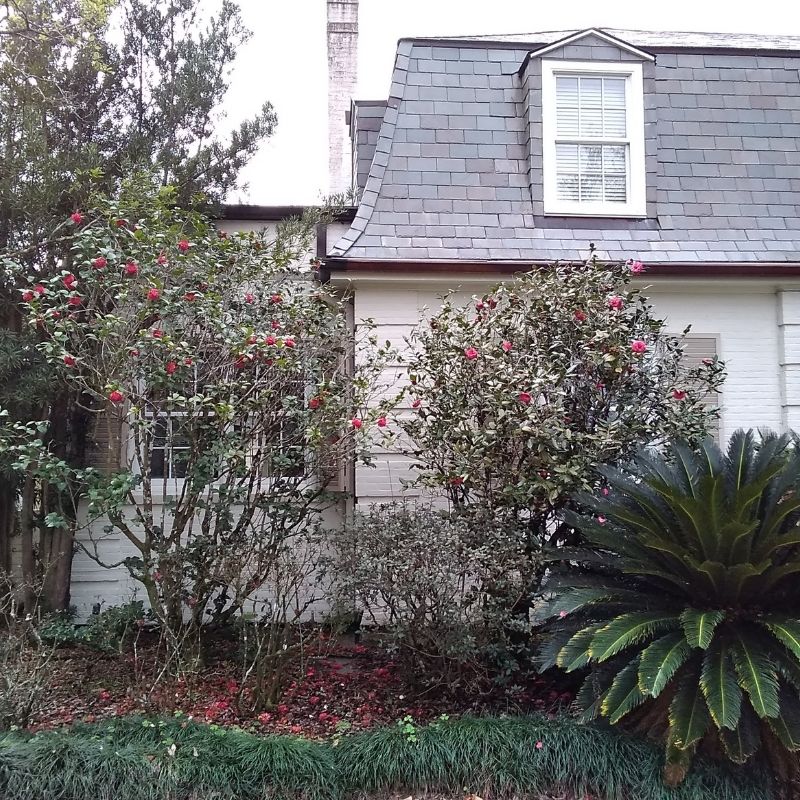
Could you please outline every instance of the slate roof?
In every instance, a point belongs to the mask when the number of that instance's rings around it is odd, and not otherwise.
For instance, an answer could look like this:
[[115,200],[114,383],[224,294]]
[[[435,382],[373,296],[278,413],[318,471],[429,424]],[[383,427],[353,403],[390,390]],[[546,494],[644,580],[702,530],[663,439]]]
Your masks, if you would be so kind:
[[[645,121],[653,168],[648,167],[648,220],[545,218],[536,173],[529,118],[537,113],[525,91],[521,68],[533,48],[559,40],[573,31],[482,39],[400,40],[390,93],[361,200],[353,225],[328,255],[356,260],[449,261],[583,259],[594,242],[601,255],[614,259],[637,256],[649,262],[713,263],[800,262],[800,37],[632,32],[611,30],[605,32],[643,50],[652,47],[657,55],[651,81],[645,85]],[[589,39],[579,57],[606,57],[606,51]]]

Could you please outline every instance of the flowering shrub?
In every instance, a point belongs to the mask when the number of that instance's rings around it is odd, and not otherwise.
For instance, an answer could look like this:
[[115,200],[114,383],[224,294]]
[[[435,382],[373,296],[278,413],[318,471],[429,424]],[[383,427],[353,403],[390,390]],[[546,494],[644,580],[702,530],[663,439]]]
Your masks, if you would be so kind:
[[[156,197],[133,185],[120,202],[99,202],[97,208],[82,212],[69,257],[59,275],[40,282],[35,274],[20,299],[31,323],[40,333],[40,350],[75,391],[94,420],[95,439],[106,444],[99,468],[81,473],[90,519],[106,518],[106,533],[122,532],[137,554],[124,562],[133,577],[143,584],[155,616],[171,630],[177,630],[187,614],[196,629],[207,614],[225,620],[273,584],[283,553],[296,547],[330,497],[327,491],[343,459],[361,451],[360,435],[346,422],[356,414],[368,432],[373,414],[366,410],[373,364],[363,365],[355,376],[348,373],[348,359],[354,346],[339,299],[312,281],[312,268],[299,262],[311,242],[315,219],[286,223],[273,238],[257,233],[225,235],[200,215],[173,210],[165,189]],[[100,561],[99,548],[86,549]]]
[[457,298],[446,298],[441,310],[415,330],[407,363],[409,382],[400,399],[413,412],[397,420],[412,445],[411,451],[418,468],[418,484],[446,495],[454,507],[469,516],[490,552],[504,554],[485,586],[518,617],[523,618],[545,572],[540,556],[543,546],[570,542],[576,535],[560,513],[571,493],[597,485],[596,466],[626,459],[642,444],[656,445],[676,435],[695,443],[705,436],[717,413],[703,401],[720,387],[724,367],[714,359],[690,369],[682,361],[683,335],[671,334],[630,280],[644,268],[638,263],[607,265],[594,258],[581,266],[558,264],[513,279],[466,306]]

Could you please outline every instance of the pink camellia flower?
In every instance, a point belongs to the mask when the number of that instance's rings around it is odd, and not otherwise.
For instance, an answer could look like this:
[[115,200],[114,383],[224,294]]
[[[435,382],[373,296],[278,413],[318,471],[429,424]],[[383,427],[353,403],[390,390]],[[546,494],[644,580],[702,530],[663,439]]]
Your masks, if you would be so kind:
[[420,407],[421,405],[421,399],[419,398],[415,398],[411,405],[412,405],[412,408],[416,409]]
[[377,419],[377,423],[376,423],[378,427],[382,428],[386,427],[387,423],[387,418],[384,416],[382,416]]
[[45,294],[46,293],[46,289],[42,284],[38,284],[34,286],[33,290],[35,294],[40,296]]
[[166,373],[170,375],[174,374],[177,370],[177,365],[175,361],[170,361],[166,363],[165,369]]
[[273,304],[279,304],[283,302],[283,298],[280,294],[276,293],[271,296],[270,301]]
[[272,719],[272,714],[268,712],[262,712],[257,718],[259,722],[263,725],[267,725]]
[[116,404],[123,402],[125,396],[121,392],[117,390],[113,390],[108,396],[109,401]]
[[522,404],[527,405],[531,403],[532,397],[530,393],[523,391],[518,394],[518,399]]
[[616,296],[611,296],[608,300],[608,306],[612,309],[617,310],[621,310],[624,305],[624,301],[622,297],[614,295]]
[[70,219],[74,224],[79,225],[83,220],[83,215],[78,211],[76,211],[71,214]]
[[255,345],[256,344],[258,340],[256,336],[255,335],[251,335],[247,340],[247,344],[251,345]]
[[31,302],[34,298],[34,291],[27,290],[22,293],[22,300],[25,302]]
[[506,340],[502,342],[501,347],[503,351],[507,353],[510,352],[513,346],[511,342]]
[[178,243],[178,249],[182,252],[187,252],[190,248],[190,242],[186,239],[181,239]]
[[464,353],[465,357],[469,360],[473,360],[477,359],[478,355],[478,351],[473,347],[465,348]]
[[674,389],[672,393],[673,400],[681,401],[686,398],[686,391],[678,389]]
[[272,320],[270,324],[271,324],[271,328],[274,330],[279,330],[281,326],[280,322],[276,320]]
[[82,303],[82,297],[76,294],[69,297],[68,301],[68,305],[72,307],[79,307]]
[[644,270],[644,266],[641,261],[635,260],[629,260],[628,264],[631,274],[641,274]]
[[157,301],[160,297],[160,291],[156,288],[150,288],[147,293],[147,299],[150,301]]
[[597,520],[598,524],[603,525],[607,522],[607,520],[604,516],[600,515],[596,517],[596,522]]
[[603,496],[607,496],[609,495],[609,491],[608,487],[603,487],[601,490],[601,492]]
[[156,571],[153,576],[153,578],[156,582],[160,583],[163,579],[163,575],[160,571]]
[[195,292],[191,291],[185,293],[184,298],[187,302],[192,302],[196,300],[198,296],[199,295]]
[[167,263],[167,256],[163,253],[162,253],[157,257],[157,262],[159,265],[163,265]]
[[569,613],[565,610],[561,610],[559,613],[559,617],[562,618],[566,617],[568,614]]
[[264,339],[265,343],[267,346],[271,346],[275,345],[276,341],[276,339],[273,335],[269,335]]
[[125,266],[125,271],[126,275],[130,276],[134,276],[138,274],[138,266],[136,262],[130,259]]
[[574,312],[573,316],[576,321],[581,322],[585,321],[587,318],[587,314],[583,310],[579,309]]
[[702,360],[702,364],[706,366],[711,366],[714,362],[715,361],[711,358],[703,358]]
[[644,354],[647,349],[646,343],[642,340],[634,340],[631,344],[631,348],[632,352],[638,355]]
[[539,750],[543,749],[543,745],[544,746],[542,741],[537,741],[535,745],[536,749]]
[[63,357],[63,362],[66,366],[71,367],[75,366],[76,362],[76,358],[68,354]]
[[285,347],[290,348],[294,348],[296,343],[295,342],[294,338],[290,337],[288,337],[284,339],[284,343]]
[[104,689],[101,689],[98,695],[98,698],[102,701],[107,701],[111,699],[111,693]]
[[244,298],[246,303],[250,304],[254,303],[255,299],[254,295],[249,292],[245,294]]
[[63,279],[63,285],[69,290],[71,290],[77,281],[76,275],[69,273]]
[[353,418],[351,421],[351,424],[354,429],[358,430],[362,427],[363,423],[361,419],[357,418]]
[[106,267],[108,262],[106,258],[99,256],[92,261],[92,266],[96,269],[102,269]]
[[160,329],[154,329],[153,328],[152,333],[153,338],[155,338],[159,339],[163,337],[163,331]]

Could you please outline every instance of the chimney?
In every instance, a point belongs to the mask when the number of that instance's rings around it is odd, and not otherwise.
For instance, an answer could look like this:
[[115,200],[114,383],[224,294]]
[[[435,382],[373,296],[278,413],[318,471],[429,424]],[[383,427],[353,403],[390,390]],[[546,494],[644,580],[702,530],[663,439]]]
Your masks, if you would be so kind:
[[327,0],[328,102],[329,184],[329,192],[334,193],[344,192],[351,188],[352,178],[351,156],[346,116],[356,90],[358,62],[358,0]]

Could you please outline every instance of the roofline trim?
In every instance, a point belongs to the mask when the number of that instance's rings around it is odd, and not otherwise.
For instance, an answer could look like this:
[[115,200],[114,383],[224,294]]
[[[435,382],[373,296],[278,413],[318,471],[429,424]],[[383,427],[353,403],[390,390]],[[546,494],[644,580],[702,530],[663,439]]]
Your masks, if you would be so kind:
[[[323,271],[329,277],[331,273],[383,272],[387,274],[418,273],[511,275],[534,268],[542,268],[554,264],[553,260],[527,260],[513,261],[503,260],[481,261],[435,260],[407,261],[393,260],[355,259],[328,257],[323,261]],[[737,278],[800,278],[800,262],[680,262],[648,264],[646,272],[646,277],[663,278],[679,277],[684,278],[706,278],[714,277]],[[586,263],[585,259],[562,262],[578,265]]]
[[[270,205],[248,204],[222,204],[219,219],[230,220],[261,221],[278,221],[301,216],[308,210],[322,208],[317,205]],[[356,210],[355,206],[342,209],[335,213],[335,220],[345,222],[351,221],[355,216]]]
[[542,57],[548,53],[587,37],[588,36],[595,36],[603,40],[644,60],[655,62],[656,58],[653,54],[644,51],[616,37],[612,36],[597,28],[589,28],[577,32],[545,46],[528,54],[527,60],[531,58]]

